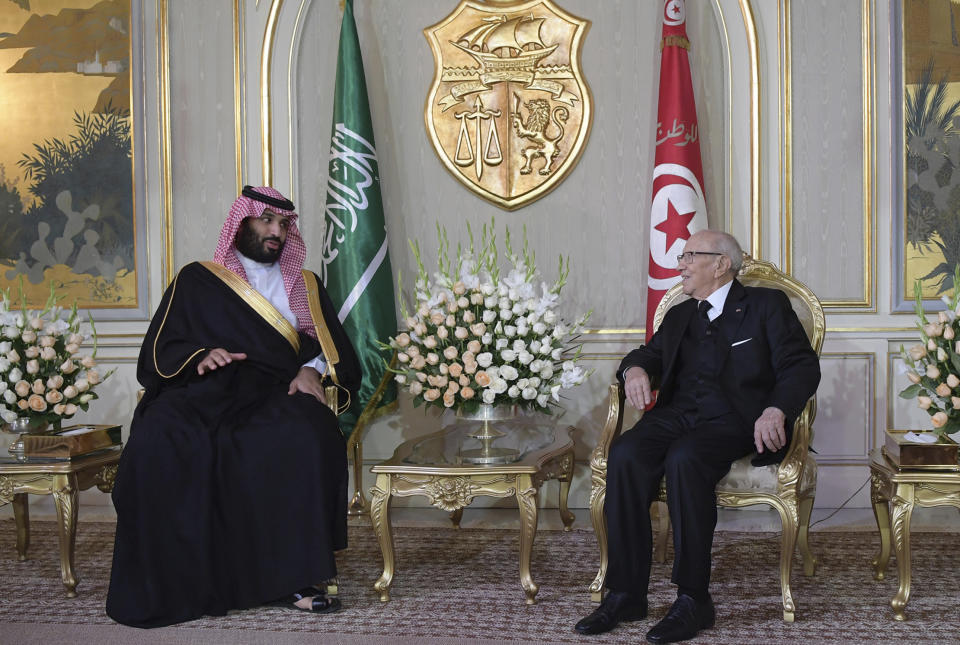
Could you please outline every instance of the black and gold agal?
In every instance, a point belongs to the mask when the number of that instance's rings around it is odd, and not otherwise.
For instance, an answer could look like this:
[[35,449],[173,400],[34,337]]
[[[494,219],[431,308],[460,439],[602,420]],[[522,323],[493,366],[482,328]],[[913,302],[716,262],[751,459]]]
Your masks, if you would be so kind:
[[435,58],[435,76],[424,108],[427,132],[442,162],[455,177],[476,194],[510,211],[521,207],[552,191],[575,165],[588,137],[592,116],[592,99],[580,66],[580,51],[590,23],[567,13],[548,0],[478,2],[463,0],[448,18],[424,30]]

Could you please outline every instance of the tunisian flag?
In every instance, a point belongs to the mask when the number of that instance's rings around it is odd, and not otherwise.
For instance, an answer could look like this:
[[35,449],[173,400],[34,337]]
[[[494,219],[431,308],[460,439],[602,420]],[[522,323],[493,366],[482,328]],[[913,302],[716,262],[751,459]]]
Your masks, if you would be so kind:
[[698,126],[688,56],[690,44],[686,32],[684,0],[664,0],[657,130],[651,206],[646,332],[647,339],[652,338],[654,313],[666,290],[679,281],[676,257],[683,249],[686,240],[696,231],[707,228],[707,218],[703,187],[703,175],[698,134]]

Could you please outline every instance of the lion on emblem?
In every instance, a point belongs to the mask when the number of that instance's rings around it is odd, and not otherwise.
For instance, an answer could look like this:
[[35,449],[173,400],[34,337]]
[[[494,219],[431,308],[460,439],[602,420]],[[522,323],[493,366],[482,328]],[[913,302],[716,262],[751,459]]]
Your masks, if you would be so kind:
[[[565,106],[555,106],[551,113],[549,100],[540,98],[530,100],[524,104],[528,111],[527,119],[525,125],[522,117],[520,96],[514,93],[516,103],[511,119],[518,136],[531,140],[535,145],[524,148],[521,152],[526,161],[519,173],[529,175],[532,171],[532,161],[538,157],[543,157],[545,164],[539,171],[539,175],[548,175],[551,171],[551,165],[561,149],[557,144],[565,134],[563,125],[569,119],[569,112]],[[546,130],[551,120],[559,131],[556,137],[550,138],[546,137]]]

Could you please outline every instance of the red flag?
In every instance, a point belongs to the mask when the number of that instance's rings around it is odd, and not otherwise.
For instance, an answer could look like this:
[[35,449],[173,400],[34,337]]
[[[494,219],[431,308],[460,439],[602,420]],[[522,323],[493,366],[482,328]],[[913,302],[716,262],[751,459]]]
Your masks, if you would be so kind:
[[652,192],[646,326],[647,340],[653,335],[654,313],[666,290],[680,279],[676,259],[692,233],[708,227],[703,185],[703,175],[698,134],[698,125],[688,57],[689,42],[686,32],[684,0],[665,0],[662,30],[657,132]]

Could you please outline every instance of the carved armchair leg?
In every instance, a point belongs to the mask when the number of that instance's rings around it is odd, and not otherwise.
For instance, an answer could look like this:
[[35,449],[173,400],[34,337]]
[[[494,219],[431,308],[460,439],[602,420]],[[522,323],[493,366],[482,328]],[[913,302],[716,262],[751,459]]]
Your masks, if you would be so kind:
[[603,597],[603,591],[608,564],[607,537],[607,527],[604,512],[605,490],[605,480],[598,481],[595,474],[594,486],[591,491],[590,508],[591,521],[598,543],[600,554],[600,561],[598,573],[589,588],[592,602],[601,602]]
[[809,545],[809,529],[812,510],[814,501],[814,497],[804,497],[799,504],[799,527],[798,542],[803,561],[803,567],[804,575],[811,576],[815,575],[816,560],[811,551]]
[[668,509],[666,503],[658,501],[652,505],[656,510],[657,529],[656,531],[654,559],[661,564],[666,562],[667,540],[670,528],[670,519]]
[[449,517],[453,527],[459,529],[460,527],[464,509],[465,508],[461,507],[451,512]]
[[795,550],[799,529],[799,508],[787,502],[779,504],[776,507],[780,515],[782,526],[780,565],[781,588],[783,607],[783,617],[785,622],[792,623],[795,618],[795,606],[790,585],[793,555]]

